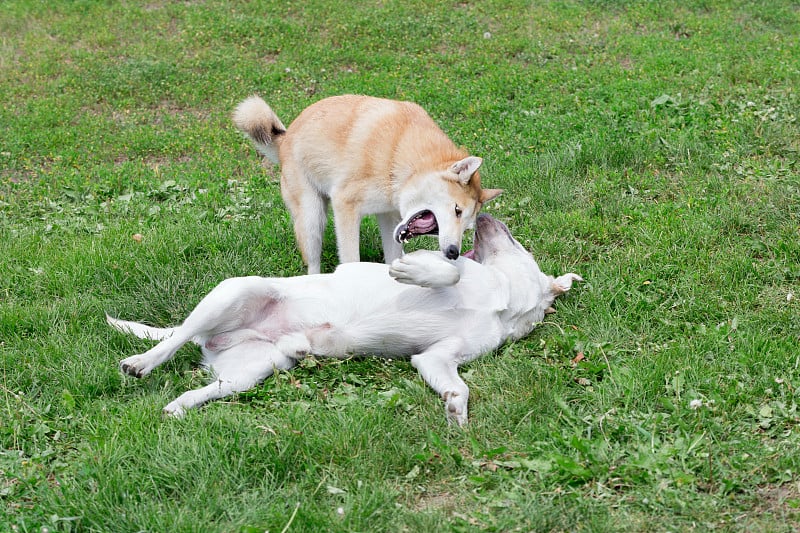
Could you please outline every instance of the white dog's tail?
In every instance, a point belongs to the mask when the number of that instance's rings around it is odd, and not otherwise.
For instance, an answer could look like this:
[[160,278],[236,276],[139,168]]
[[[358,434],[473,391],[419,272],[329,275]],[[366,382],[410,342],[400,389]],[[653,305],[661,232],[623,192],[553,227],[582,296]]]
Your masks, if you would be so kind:
[[124,333],[132,334],[140,338],[154,340],[162,340],[171,336],[176,328],[157,328],[134,322],[117,319],[106,314],[106,319],[109,325]]
[[276,164],[279,164],[278,143],[287,130],[277,116],[265,101],[254,94],[241,102],[233,112],[233,121],[237,128],[249,137],[258,151]]

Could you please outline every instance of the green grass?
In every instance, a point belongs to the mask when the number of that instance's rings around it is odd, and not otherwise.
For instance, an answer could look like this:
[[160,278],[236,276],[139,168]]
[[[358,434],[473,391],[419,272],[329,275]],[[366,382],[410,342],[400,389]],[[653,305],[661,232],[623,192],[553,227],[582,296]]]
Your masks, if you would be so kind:
[[[41,2],[6,0],[0,11],[0,531],[480,531],[790,531],[800,528],[800,355],[800,123],[800,12],[795,1],[424,2]],[[264,172],[252,147],[232,128],[229,115],[237,102],[256,91],[289,123],[304,107],[328,95],[360,93],[417,101],[460,144],[485,159],[484,184],[507,191],[486,210],[504,220],[549,273],[578,272],[588,280],[556,304],[559,311],[531,335],[461,369],[472,390],[469,428],[447,427],[441,404],[406,361],[309,361],[249,392],[207,406],[179,421],[160,418],[161,406],[207,378],[197,371],[198,349],[185,347],[174,360],[139,382],[119,375],[117,361],[149,346],[109,330],[104,312],[159,325],[179,322],[218,281],[236,275],[288,276],[304,272],[273,172]],[[381,260],[375,221],[366,222],[362,247],[365,259]],[[324,269],[336,266],[332,232],[326,236]]]

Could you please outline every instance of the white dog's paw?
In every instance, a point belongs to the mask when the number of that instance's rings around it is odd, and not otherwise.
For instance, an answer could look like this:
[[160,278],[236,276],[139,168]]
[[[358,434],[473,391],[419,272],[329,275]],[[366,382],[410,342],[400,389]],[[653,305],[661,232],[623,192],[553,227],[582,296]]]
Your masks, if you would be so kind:
[[447,391],[441,396],[444,400],[447,419],[449,423],[455,423],[460,426],[464,426],[467,422],[468,418],[468,394],[464,394],[453,391]]
[[137,378],[144,377],[152,371],[153,367],[147,364],[146,358],[141,353],[127,358],[119,362],[119,365],[121,372]]
[[444,287],[455,285],[460,280],[460,273],[454,262],[446,260],[439,254],[421,250],[404,255],[391,263],[389,273],[397,282],[431,288]]
[[304,359],[311,351],[311,345],[307,336],[301,332],[296,332],[280,337],[275,344],[279,351],[284,355],[293,359]]
[[186,412],[185,408],[179,404],[175,400],[163,408],[162,412],[165,417],[176,418],[182,418],[185,416]]

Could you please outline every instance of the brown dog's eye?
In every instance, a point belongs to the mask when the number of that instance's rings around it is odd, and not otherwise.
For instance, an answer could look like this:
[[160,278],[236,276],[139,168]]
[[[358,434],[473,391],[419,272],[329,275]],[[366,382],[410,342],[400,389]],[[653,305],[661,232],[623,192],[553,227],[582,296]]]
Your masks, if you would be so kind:
[[455,207],[455,213],[456,217],[460,218],[462,214],[462,210],[457,204]]

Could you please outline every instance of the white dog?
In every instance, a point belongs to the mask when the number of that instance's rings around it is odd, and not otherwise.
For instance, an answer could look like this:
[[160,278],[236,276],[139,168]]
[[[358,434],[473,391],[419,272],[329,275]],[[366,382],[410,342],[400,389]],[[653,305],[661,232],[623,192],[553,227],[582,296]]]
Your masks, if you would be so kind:
[[109,324],[121,331],[161,342],[147,352],[120,361],[122,372],[141,378],[172,357],[181,346],[191,340],[202,347],[205,362],[217,379],[206,386],[183,394],[163,408],[167,414],[180,416],[189,408],[253,387],[278,369],[290,369],[307,354],[342,358],[356,356],[408,357],[426,381],[445,401],[447,419],[463,425],[467,420],[468,388],[457,372],[458,366],[500,346],[506,339],[518,339],[528,334],[543,318],[556,297],[569,289],[580,276],[571,273],[555,278],[542,273],[533,257],[512,236],[505,225],[485,214],[478,216],[472,255],[448,262],[440,252],[420,250],[396,259],[391,266],[373,263],[352,263],[340,265],[334,273],[282,278],[241,277],[224,280],[203,299],[180,327],[156,328],[108,317]]

